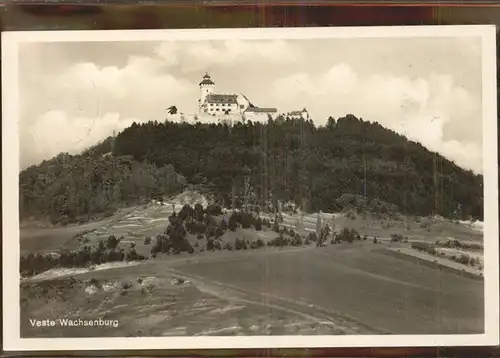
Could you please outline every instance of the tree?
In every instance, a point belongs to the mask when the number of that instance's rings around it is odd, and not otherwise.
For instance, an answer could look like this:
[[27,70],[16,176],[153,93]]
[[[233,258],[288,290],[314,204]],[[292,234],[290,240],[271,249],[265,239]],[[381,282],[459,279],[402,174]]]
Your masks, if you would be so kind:
[[195,213],[195,217],[196,221],[202,222],[203,220],[204,211],[203,207],[200,203],[196,203],[194,209]]
[[330,116],[327,121],[327,128],[331,130],[335,128],[336,122],[334,118]]
[[236,214],[234,212],[230,217],[228,222],[228,226],[229,230],[234,231],[236,231],[237,227],[238,219]]
[[176,106],[174,105],[172,106],[170,106],[167,110],[167,111],[170,115],[174,115],[177,114],[178,110]]
[[114,251],[115,251],[121,239],[116,238],[115,235],[110,235],[107,240],[107,242],[106,246],[109,250]]

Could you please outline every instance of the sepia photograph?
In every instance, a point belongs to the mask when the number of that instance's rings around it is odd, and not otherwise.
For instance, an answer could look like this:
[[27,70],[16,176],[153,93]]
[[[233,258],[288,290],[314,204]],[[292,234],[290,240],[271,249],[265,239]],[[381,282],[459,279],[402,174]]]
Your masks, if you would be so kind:
[[84,349],[180,348],[469,345],[498,344],[498,191],[495,26],[394,27],[192,30],[13,32],[2,33],[4,342],[6,349]]

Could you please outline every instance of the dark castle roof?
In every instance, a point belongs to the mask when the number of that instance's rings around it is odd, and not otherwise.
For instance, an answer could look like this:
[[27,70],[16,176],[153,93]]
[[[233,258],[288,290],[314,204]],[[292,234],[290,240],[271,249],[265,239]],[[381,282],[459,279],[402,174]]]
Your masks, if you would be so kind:
[[237,95],[235,94],[208,94],[206,98],[206,102],[211,103],[232,103],[236,104],[237,102]]
[[208,74],[208,73],[204,75],[203,80],[198,84],[201,85],[214,85],[215,83],[213,82]]
[[275,108],[262,108],[254,107],[252,108],[248,108],[245,112],[263,113],[269,112],[270,113],[276,113],[277,111],[277,109]]
[[211,80],[209,79],[205,79],[203,80],[198,84],[201,85],[212,85],[216,84]]

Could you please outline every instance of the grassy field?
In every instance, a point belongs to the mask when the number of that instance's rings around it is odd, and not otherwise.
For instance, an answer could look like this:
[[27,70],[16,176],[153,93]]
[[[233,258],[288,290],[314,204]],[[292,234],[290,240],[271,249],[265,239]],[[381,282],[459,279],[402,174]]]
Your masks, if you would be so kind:
[[[484,282],[461,274],[459,269],[455,272],[424,265],[401,256],[387,255],[386,251],[408,246],[413,241],[434,241],[451,238],[462,241],[482,242],[482,234],[471,227],[437,218],[378,218],[360,215],[338,216],[333,221],[327,213],[323,217],[339,230],[345,227],[354,229],[371,239],[317,248],[314,244],[282,248],[266,247],[254,250],[201,252],[206,242],[190,235],[189,240],[197,245],[195,254],[165,255],[137,264],[104,269],[59,270],[63,276],[56,278],[58,269],[23,281],[21,285],[21,337],[216,335],[322,334],[362,334],[385,333],[410,334],[482,333],[483,329]],[[57,251],[94,243],[112,234],[125,237],[119,245],[125,248],[135,241],[138,254],[149,255],[151,245],[144,245],[144,238],[164,232],[173,206],[149,205],[124,209],[102,222],[67,228],[21,228],[21,253]],[[44,319],[51,317],[98,318],[117,319],[120,325],[115,328],[65,328],[61,327],[41,328],[31,327],[30,318]],[[223,241],[232,242],[237,239],[253,240],[260,236],[266,243],[278,235],[266,227],[261,231],[240,228],[223,236]],[[283,225],[300,226],[298,230],[303,236],[316,227],[316,215],[305,216],[301,221],[299,217],[284,215]],[[390,236],[396,233],[407,237],[408,243],[390,243]],[[74,236],[84,230],[88,233],[79,239]],[[377,236],[380,244],[373,244],[373,236]]]
[[[73,276],[75,281],[62,278],[34,283],[25,282],[22,286],[22,303],[21,332],[24,337],[57,336],[103,336],[181,335],[212,334],[216,335],[255,334],[365,334],[382,333],[415,334],[480,333],[483,329],[483,282],[383,254],[385,248],[361,241],[350,245],[338,245],[320,249],[315,247],[282,249],[266,248],[259,251],[233,252],[216,252],[198,256],[155,259],[139,265],[91,272]],[[119,320],[119,327],[94,329],[85,328],[65,329],[59,327],[42,329],[31,327],[29,318],[62,317],[82,318],[104,317]],[[186,281],[179,285],[174,284],[176,277]]]

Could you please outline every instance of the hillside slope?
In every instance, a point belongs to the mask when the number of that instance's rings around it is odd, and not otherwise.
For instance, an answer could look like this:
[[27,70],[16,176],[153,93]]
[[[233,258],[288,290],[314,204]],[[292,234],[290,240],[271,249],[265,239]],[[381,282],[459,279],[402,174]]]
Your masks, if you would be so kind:
[[110,155],[102,154],[104,148],[109,147],[110,138],[99,145],[86,151],[80,155],[71,155],[63,153],[52,159],[26,169],[20,173],[20,218],[49,219],[53,224],[58,223],[65,224],[73,222],[84,222],[111,214],[121,206],[138,204],[148,198],[178,193],[182,190],[185,179],[174,171],[173,167],[168,165],[160,167],[147,163],[139,163],[129,156],[114,157]]
[[[366,196],[368,202],[386,202],[401,212],[416,215],[440,215],[451,218],[482,220],[483,196],[482,177],[459,167],[452,162],[414,142],[377,124],[361,120],[352,115],[336,120],[330,118],[326,127],[317,127],[310,121],[285,119],[281,117],[265,124],[248,122],[230,127],[218,124],[157,123],[134,124],[117,135],[113,145],[109,139],[78,156],[62,155],[27,169],[20,174],[21,217],[50,215],[53,221],[65,220],[74,221],[78,216],[101,212],[144,199],[176,192],[182,189],[180,173],[190,183],[210,190],[218,201],[228,207],[241,205],[245,201],[265,208],[267,202],[295,202],[308,211],[336,212],[353,205],[351,198]],[[113,155],[102,155],[111,151]]]

